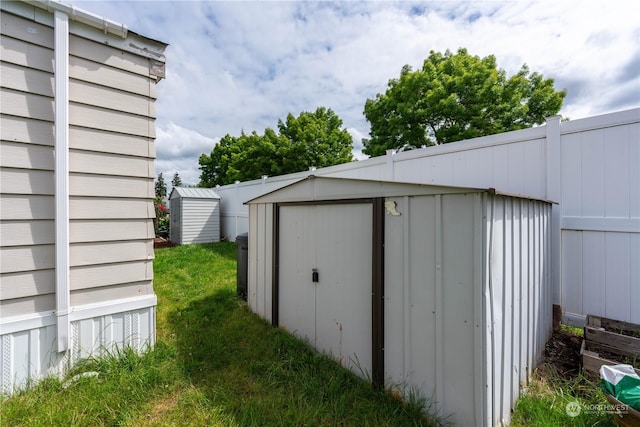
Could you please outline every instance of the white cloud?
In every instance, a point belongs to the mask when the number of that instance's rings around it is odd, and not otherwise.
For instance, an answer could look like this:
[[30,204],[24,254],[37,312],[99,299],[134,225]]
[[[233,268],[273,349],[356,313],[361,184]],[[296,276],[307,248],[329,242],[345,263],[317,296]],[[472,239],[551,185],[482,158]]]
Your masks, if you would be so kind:
[[354,151],[359,157],[361,138],[367,136],[369,127],[362,113],[365,101],[384,91],[388,80],[397,76],[405,63],[417,69],[432,49],[441,52],[466,47],[471,54],[482,56],[495,54],[498,65],[512,75],[525,63],[533,70],[555,79],[557,88],[567,88],[569,92],[561,113],[574,119],[640,106],[640,79],[638,72],[640,53],[640,27],[631,2],[577,1],[462,2],[181,2],[71,2],[92,12],[126,24],[134,31],[171,44],[167,50],[167,77],[158,86],[157,120],[158,132],[156,170],[170,176],[177,170],[185,182],[196,183],[199,175],[196,152],[209,153],[215,141],[226,134],[238,135],[241,130],[262,132],[266,127],[275,127],[279,118],[324,106],[335,110],[354,139]]

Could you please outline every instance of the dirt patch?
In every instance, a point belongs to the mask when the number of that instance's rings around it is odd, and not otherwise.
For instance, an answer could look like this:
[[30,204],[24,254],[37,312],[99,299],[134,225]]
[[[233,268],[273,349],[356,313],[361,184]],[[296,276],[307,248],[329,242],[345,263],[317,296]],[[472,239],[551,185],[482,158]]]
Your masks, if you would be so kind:
[[176,246],[176,244],[168,240],[161,237],[158,237],[154,239],[154,249],[159,249]]
[[561,377],[565,379],[575,379],[578,375],[580,371],[580,351],[582,338],[571,333],[561,330],[559,331],[554,331],[550,339],[545,346],[545,360],[544,365],[549,365]]

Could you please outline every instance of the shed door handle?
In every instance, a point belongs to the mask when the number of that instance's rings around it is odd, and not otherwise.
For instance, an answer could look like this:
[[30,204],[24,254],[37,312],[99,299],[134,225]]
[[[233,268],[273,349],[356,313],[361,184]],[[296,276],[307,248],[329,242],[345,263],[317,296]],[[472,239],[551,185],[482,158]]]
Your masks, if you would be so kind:
[[319,282],[319,274],[317,270],[318,269],[313,269],[312,272],[312,282],[317,283]]

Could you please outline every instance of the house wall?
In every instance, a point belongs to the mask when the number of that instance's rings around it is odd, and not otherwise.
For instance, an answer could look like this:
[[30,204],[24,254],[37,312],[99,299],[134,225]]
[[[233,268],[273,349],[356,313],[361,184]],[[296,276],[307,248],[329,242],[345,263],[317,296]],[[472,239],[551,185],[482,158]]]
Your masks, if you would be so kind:
[[248,208],[242,204],[260,194],[292,183],[310,174],[327,176],[492,188],[507,192],[556,202],[552,216],[552,264],[553,302],[563,307],[565,323],[581,326],[587,314],[591,314],[640,323],[640,269],[637,262],[640,256],[640,108],[606,115],[560,123],[558,117],[549,119],[546,126],[506,133],[396,154],[300,173],[222,186],[216,189],[222,199],[223,234],[233,241],[237,234],[250,229],[247,219]]
[[69,40],[69,204],[70,315],[72,333],[70,353],[57,353],[55,342],[56,278],[54,159],[54,42],[52,13],[25,3],[2,2],[0,68],[0,124],[2,131],[0,146],[0,216],[2,220],[0,235],[0,331],[3,355],[1,391],[7,392],[46,372],[59,371],[64,360],[131,343],[138,349],[154,343],[155,324],[152,262],[153,256],[153,198],[156,78],[152,71],[152,60],[112,46],[123,43],[112,35],[100,35],[107,43],[97,43],[95,35],[102,31],[72,22]]

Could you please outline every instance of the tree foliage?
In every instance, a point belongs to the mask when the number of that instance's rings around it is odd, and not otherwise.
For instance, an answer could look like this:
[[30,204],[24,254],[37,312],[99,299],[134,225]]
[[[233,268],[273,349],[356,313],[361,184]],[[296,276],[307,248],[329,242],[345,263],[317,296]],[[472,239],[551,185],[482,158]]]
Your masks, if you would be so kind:
[[173,187],[181,187],[182,185],[182,180],[178,173],[179,172],[175,172],[171,182]]
[[209,187],[260,178],[264,175],[273,176],[307,170],[310,166],[323,167],[352,161],[352,137],[342,126],[342,120],[330,109],[320,107],[314,112],[303,112],[296,118],[290,113],[284,121],[278,120],[278,132],[268,127],[261,136],[255,131],[249,134],[243,132],[237,137],[227,134],[214,147],[210,155],[202,154],[199,159],[201,173],[199,187]]
[[455,55],[448,50],[443,54],[432,51],[420,70],[413,71],[407,64],[402,69],[399,78],[389,80],[386,92],[366,101],[364,113],[371,126],[370,139],[364,141],[364,153],[371,156],[384,155],[387,149],[410,149],[453,142],[466,139],[530,127],[544,122],[545,118],[557,114],[567,92],[554,90],[554,81],[535,72],[531,73],[525,63],[518,73],[508,78],[505,71],[497,68],[496,60],[493,54],[484,58],[469,55],[466,49],[459,49]]
[[165,196],[166,198],[167,190],[166,184],[163,177],[163,173],[160,173],[157,178],[156,182],[155,183],[155,197],[163,199]]

